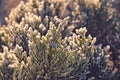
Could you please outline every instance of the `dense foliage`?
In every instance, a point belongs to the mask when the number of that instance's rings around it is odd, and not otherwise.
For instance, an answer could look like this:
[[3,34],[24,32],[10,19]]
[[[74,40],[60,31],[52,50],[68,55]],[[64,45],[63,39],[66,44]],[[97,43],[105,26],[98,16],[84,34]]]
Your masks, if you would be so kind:
[[[111,48],[115,55],[119,55],[119,44],[120,44],[119,40],[120,36],[119,25],[119,16],[117,16],[119,10],[113,7],[113,2],[110,0],[93,0],[95,1],[87,0],[75,0],[71,1],[67,0],[29,0],[25,3],[21,2],[16,8],[12,10],[8,17],[5,18],[6,22],[6,25],[2,25],[0,29],[0,46],[1,50],[0,57],[0,79],[5,80],[89,80],[119,80],[120,75],[119,74],[119,64],[113,63],[112,61],[110,65],[107,62],[110,55],[109,49]],[[110,47],[105,45],[109,44]],[[119,57],[116,59],[119,60]],[[96,37],[92,37],[92,35]]]

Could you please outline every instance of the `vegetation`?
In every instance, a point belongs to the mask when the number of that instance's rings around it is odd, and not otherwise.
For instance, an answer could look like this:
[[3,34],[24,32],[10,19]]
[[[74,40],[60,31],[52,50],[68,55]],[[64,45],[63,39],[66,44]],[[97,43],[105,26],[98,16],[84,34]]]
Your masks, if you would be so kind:
[[[120,34],[119,27],[120,29],[119,23],[118,8],[114,7],[115,3],[110,0],[93,0],[95,1],[87,0],[72,0],[74,1],[66,0],[29,0],[26,3],[22,2],[14,9],[11,12],[8,17],[5,18],[6,24],[1,26],[0,31],[0,52],[1,50],[0,57],[0,79],[3,80],[119,80],[120,77],[119,72],[119,47],[120,41],[119,43]],[[108,63],[110,56],[112,53],[112,61]],[[113,57],[117,55],[116,59]]]

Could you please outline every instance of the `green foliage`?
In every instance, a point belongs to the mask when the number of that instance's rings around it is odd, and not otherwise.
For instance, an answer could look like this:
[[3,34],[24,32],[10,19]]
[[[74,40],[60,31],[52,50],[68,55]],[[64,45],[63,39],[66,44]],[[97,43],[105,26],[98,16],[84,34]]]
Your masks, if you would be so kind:
[[[96,38],[93,38],[89,35],[90,36],[86,37],[86,32],[87,32],[86,28],[81,28],[76,30],[76,33],[68,37],[62,38],[61,34],[64,29],[64,26],[61,26],[62,22],[66,22],[67,18],[63,20],[58,27],[54,27],[56,26],[51,22],[50,21],[49,29],[46,34],[47,35],[42,35],[36,30],[32,30],[31,26],[26,32],[27,32],[28,40],[29,55],[27,57],[27,53],[21,48],[17,44],[15,49],[11,50],[14,54],[17,59],[17,62],[19,62],[16,67],[13,66],[10,72],[8,77],[1,76],[1,79],[5,79],[24,80],[31,80],[35,79],[37,80],[41,79],[42,80],[47,79],[45,80],[54,79],[52,80],[61,79],[67,79],[71,80],[76,79],[81,79],[88,76],[86,75],[89,74],[90,74],[90,69],[97,64],[99,64],[100,66],[101,61],[104,62],[105,62],[105,56],[103,55],[107,55],[108,51],[108,49],[107,48],[105,53],[104,50],[100,48],[100,49],[96,46],[94,44],[96,40]],[[2,64],[1,67],[5,68],[4,67],[4,66],[6,63],[5,60],[8,60],[10,59],[5,57],[5,59]],[[9,51],[5,49],[3,53],[0,54],[3,55],[7,52],[11,55],[13,55],[8,52]],[[1,70],[2,75],[6,75],[2,71],[8,71],[10,70],[5,70],[1,68]],[[95,60],[93,59],[98,57],[102,58],[100,59],[96,62],[94,62]],[[12,63],[8,63],[10,64],[5,67],[8,69],[9,69],[9,65],[13,64]],[[98,56],[94,57],[94,54],[99,55],[101,54],[101,56]],[[102,63],[101,66],[105,67],[104,63]],[[4,57],[1,56],[3,59]]]

